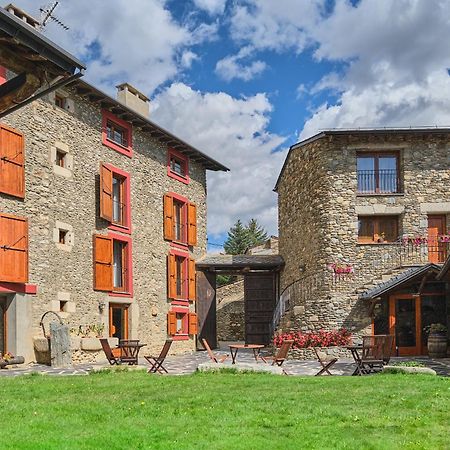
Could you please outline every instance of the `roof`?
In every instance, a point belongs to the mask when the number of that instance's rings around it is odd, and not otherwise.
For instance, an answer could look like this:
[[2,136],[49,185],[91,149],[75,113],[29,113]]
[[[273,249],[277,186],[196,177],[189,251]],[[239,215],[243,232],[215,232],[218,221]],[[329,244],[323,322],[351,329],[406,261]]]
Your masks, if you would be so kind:
[[[4,9],[0,7],[0,32],[5,38],[9,37],[8,43],[18,50],[21,46],[31,50],[45,58],[56,66],[65,71],[72,74],[78,69],[82,70],[86,69],[85,65],[72,55],[57,45],[31,26],[26,23]],[[20,52],[15,56],[20,57]]]
[[449,255],[444,263],[441,268],[436,278],[438,280],[442,280],[447,274],[450,269],[450,255]]
[[295,144],[291,146],[289,150],[273,190],[276,192],[290,157],[293,150],[300,148],[317,140],[330,136],[357,135],[365,136],[363,135],[410,134],[450,134],[450,128],[444,127],[427,127],[411,127],[407,128],[397,127],[368,128],[342,129],[331,129],[323,130],[319,133]]
[[102,107],[111,111],[120,118],[137,126],[164,144],[179,151],[187,156],[192,160],[201,163],[206,169],[216,171],[229,171],[228,168],[194,147],[182,140],[144,116],[117,100],[113,98],[86,82],[78,80],[69,85],[74,87],[79,95],[86,98],[91,102],[95,102]]
[[378,284],[376,287],[361,294],[359,299],[366,300],[370,300],[381,296],[395,289],[417,277],[424,275],[429,272],[436,272],[440,271],[441,267],[432,263],[430,263],[423,266],[415,267],[410,268],[406,270],[398,275],[393,277],[386,282]]
[[279,255],[226,255],[208,254],[196,262],[196,268],[206,268],[212,270],[228,270],[249,268],[250,269],[276,269],[281,267],[285,264],[283,258]]

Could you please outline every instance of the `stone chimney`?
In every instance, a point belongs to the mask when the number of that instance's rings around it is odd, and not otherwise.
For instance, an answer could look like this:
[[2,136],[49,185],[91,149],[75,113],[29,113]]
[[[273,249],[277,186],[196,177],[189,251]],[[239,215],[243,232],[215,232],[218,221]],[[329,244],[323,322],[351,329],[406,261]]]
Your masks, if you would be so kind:
[[27,13],[13,4],[11,3],[4,8],[6,10],[11,14],[22,20],[33,28],[39,31],[40,31],[40,24],[38,20],[37,20]]
[[149,116],[149,98],[147,97],[131,85],[127,83],[123,83],[115,87],[118,89],[117,94],[117,100],[119,101],[131,109],[144,116],[147,117]]

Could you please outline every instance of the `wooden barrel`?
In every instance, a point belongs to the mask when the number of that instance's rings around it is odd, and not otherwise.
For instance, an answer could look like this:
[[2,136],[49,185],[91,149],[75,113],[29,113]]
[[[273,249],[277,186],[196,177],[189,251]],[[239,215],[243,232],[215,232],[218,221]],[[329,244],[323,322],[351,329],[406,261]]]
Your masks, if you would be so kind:
[[447,335],[442,333],[436,334],[429,333],[427,348],[428,346],[428,353],[431,358],[445,358],[447,350]]

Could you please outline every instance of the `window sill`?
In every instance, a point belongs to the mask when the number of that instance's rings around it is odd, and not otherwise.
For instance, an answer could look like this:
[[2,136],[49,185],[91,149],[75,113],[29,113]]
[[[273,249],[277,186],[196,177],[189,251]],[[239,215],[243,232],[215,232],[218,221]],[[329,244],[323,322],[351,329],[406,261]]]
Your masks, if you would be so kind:
[[168,176],[172,178],[185,184],[189,184],[190,182],[190,177],[188,176],[183,176],[175,172],[173,172],[169,167],[167,172]]
[[109,292],[108,295],[112,297],[125,297],[130,298],[134,295],[132,293],[128,292],[122,292],[116,291],[118,292]]
[[189,250],[189,246],[187,243],[183,243],[178,241],[171,241],[170,244],[171,246],[180,250],[188,252]]
[[103,142],[104,145],[130,158],[132,157],[132,148],[130,147],[125,147],[120,144],[117,143],[106,138],[105,138]]
[[111,223],[108,227],[109,230],[121,232],[127,234],[131,234],[131,228],[132,227],[123,225],[115,224]]
[[187,334],[177,334],[172,336],[172,340],[177,341],[189,340],[189,335]]
[[38,290],[38,286],[34,284],[23,283],[5,282],[0,282],[0,293],[21,293],[33,295],[36,295]]
[[173,305],[180,306],[189,307],[189,300],[187,299],[175,299],[171,301],[172,306]]
[[396,193],[363,193],[357,192],[356,196],[359,197],[401,197],[405,195],[405,193],[404,192]]

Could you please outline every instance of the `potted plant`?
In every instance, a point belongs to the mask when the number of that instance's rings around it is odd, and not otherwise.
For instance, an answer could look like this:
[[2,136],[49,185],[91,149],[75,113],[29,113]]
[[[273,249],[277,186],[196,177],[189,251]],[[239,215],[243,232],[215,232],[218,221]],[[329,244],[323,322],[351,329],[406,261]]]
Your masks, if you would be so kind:
[[428,333],[428,338],[427,343],[428,353],[431,358],[445,358],[447,353],[447,327],[440,323],[434,323],[424,328],[425,333]]

